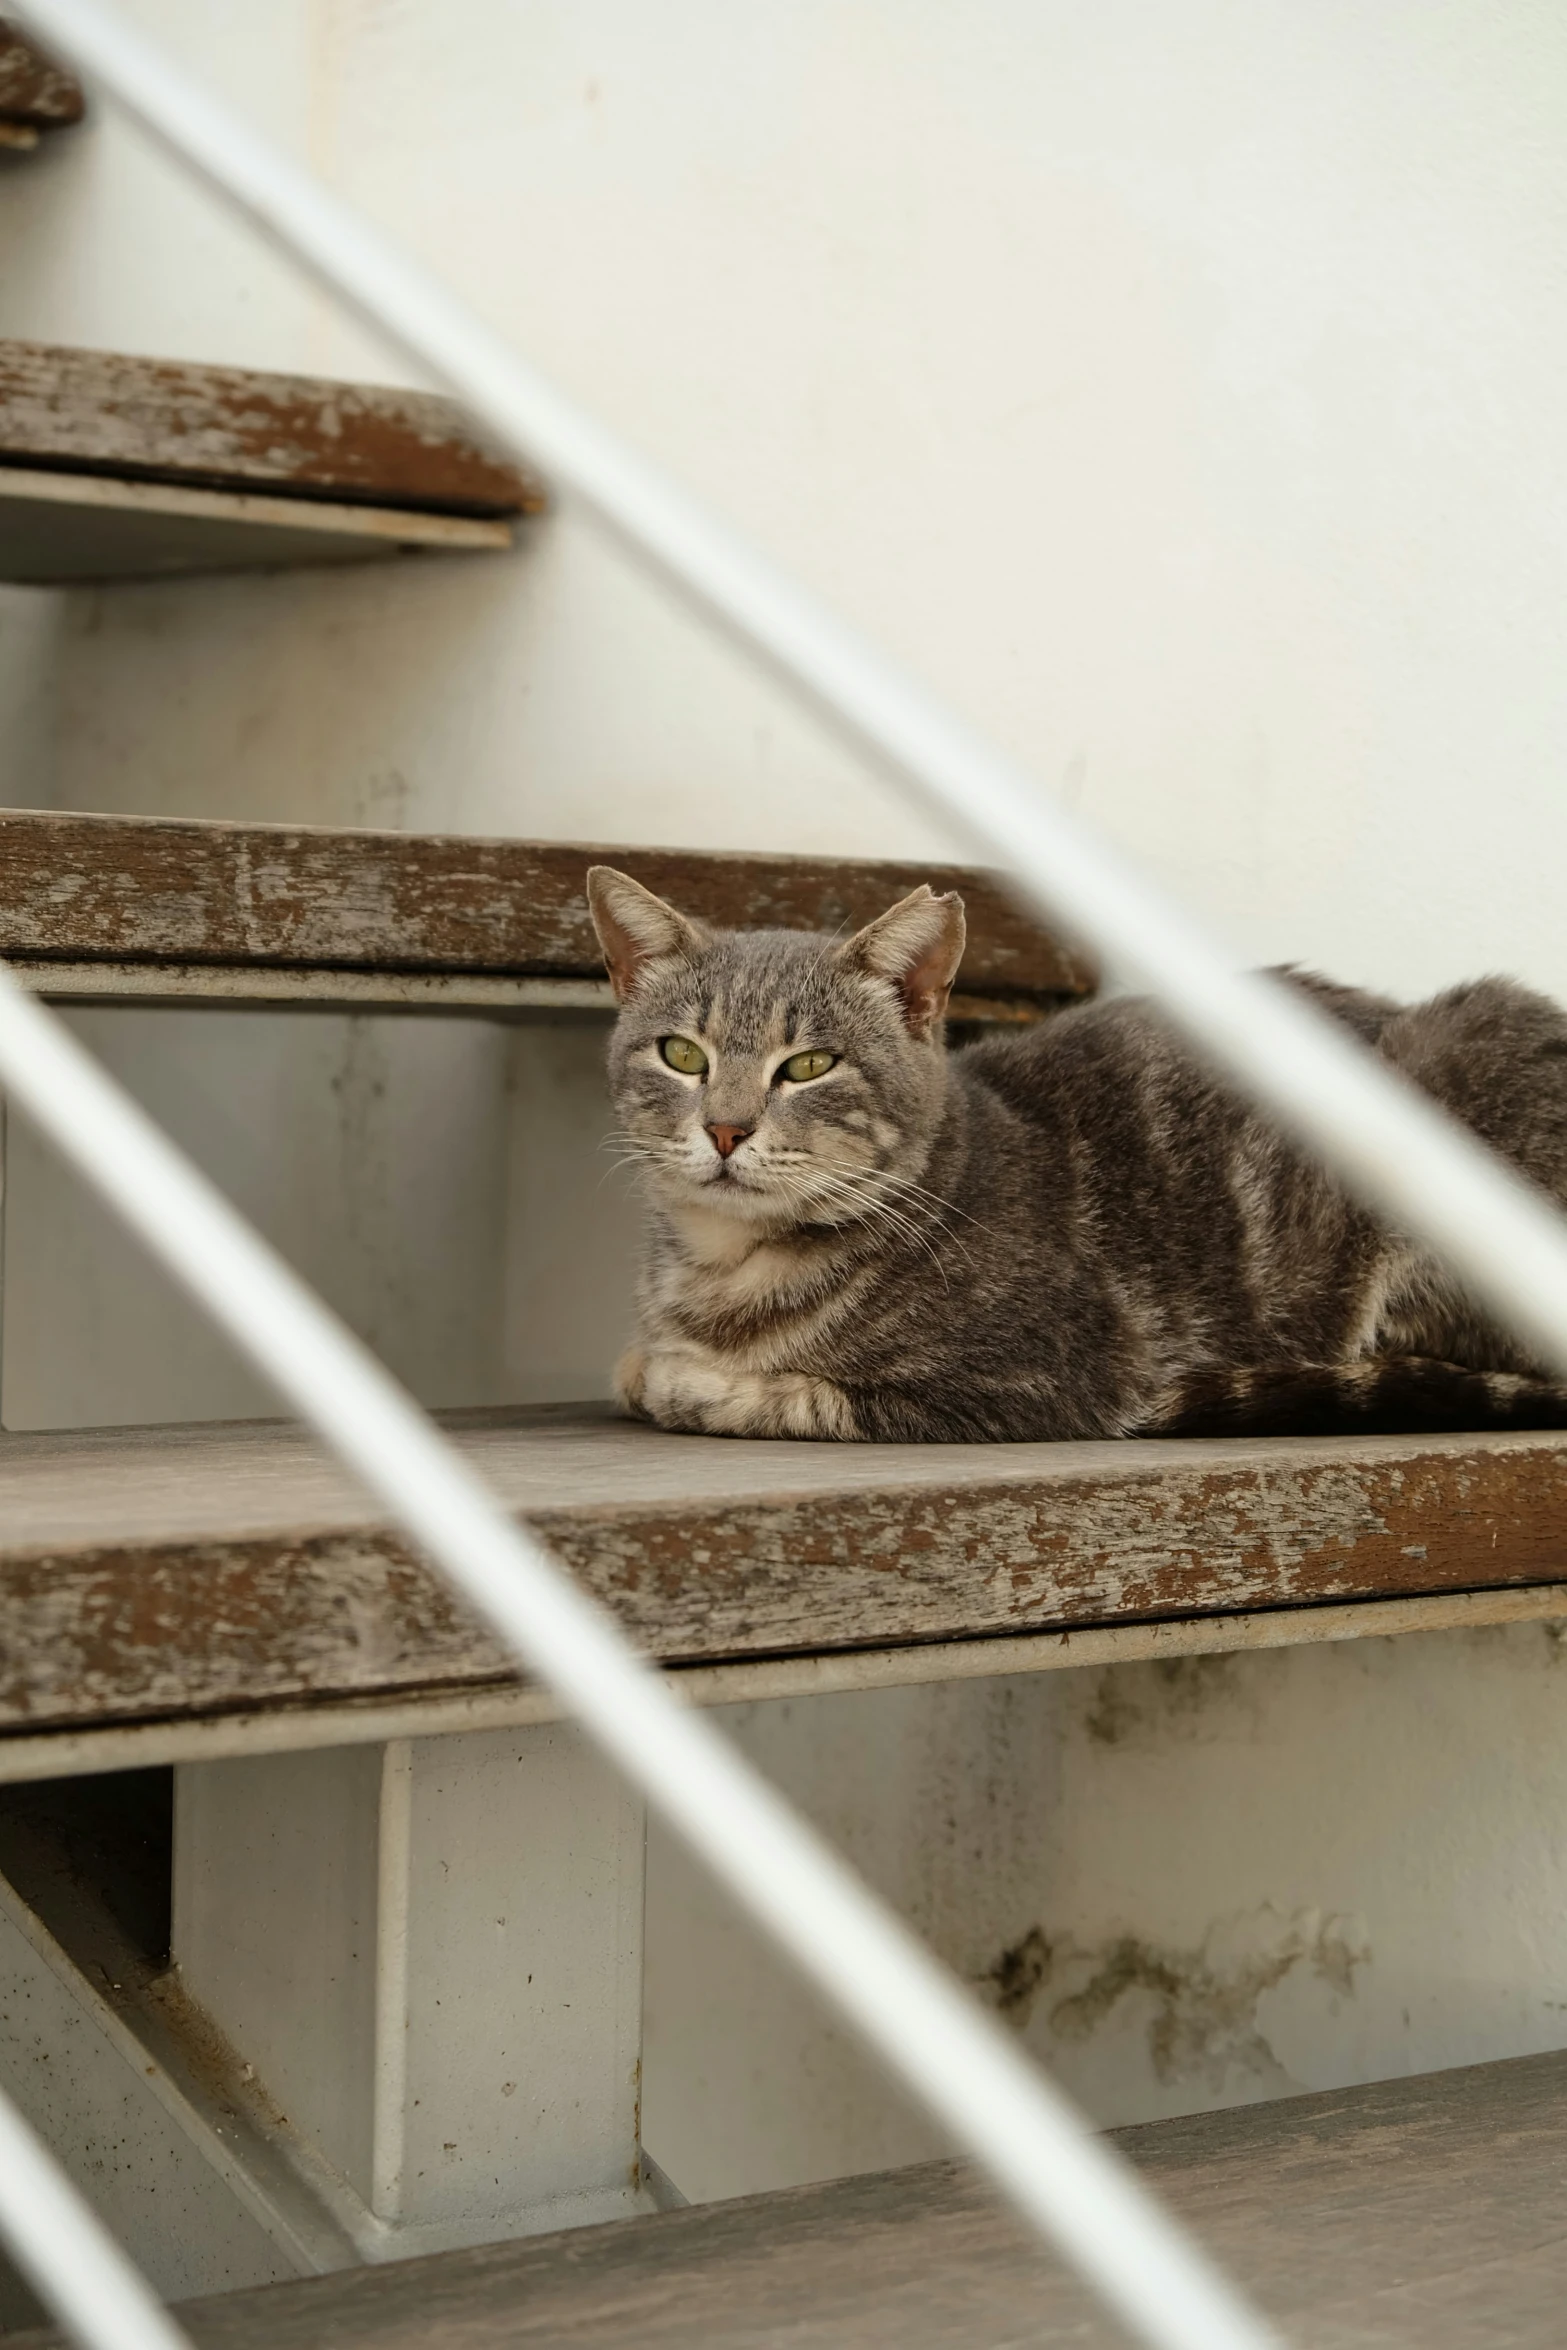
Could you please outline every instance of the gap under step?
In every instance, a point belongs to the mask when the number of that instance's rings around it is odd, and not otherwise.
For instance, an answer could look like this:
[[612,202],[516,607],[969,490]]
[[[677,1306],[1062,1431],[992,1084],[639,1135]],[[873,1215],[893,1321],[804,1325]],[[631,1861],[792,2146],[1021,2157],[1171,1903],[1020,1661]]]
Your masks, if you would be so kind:
[[0,341],[0,579],[24,585],[57,586],[261,568],[367,561],[412,552],[496,551],[512,545],[514,519],[543,507],[538,481],[492,455],[476,441],[453,403],[425,393],[17,341]]
[[318,1006],[331,1009],[508,1013],[613,1009],[583,890],[590,863],[613,862],[692,913],[728,927],[775,926],[845,932],[872,918],[922,882],[964,894],[970,936],[951,1011],[955,1021],[1029,1021],[1093,990],[1091,964],[1018,911],[991,874],[935,864],[696,851],[44,811],[0,810],[0,952],[35,991],[59,1001]]
[[[464,1455],[694,1700],[708,1703],[1483,1623],[1567,1618],[1560,1529],[1567,1520],[1567,1441],[1558,1433],[947,1446],[835,1445],[671,1436],[587,1406],[442,1415]],[[0,1436],[0,1779],[470,1730],[556,1718],[554,1699],[524,1684],[363,1494],[305,1435],[277,1422]]]
[[[466,2350],[571,2344],[574,2350],[759,2350],[793,2343],[846,2350],[883,2342],[907,2350],[1009,2350],[1018,2343],[1105,2350],[1124,2339],[959,2165],[938,2163],[184,2303],[178,2314],[200,2350],[423,2350],[460,2341]],[[1567,2154],[1567,2055],[1553,2053],[1115,2131],[1115,2142],[1299,2350],[1557,2350],[1567,2298],[1567,2243],[1558,2185]],[[17,2337],[17,2350],[41,2350],[59,2337],[36,2330]]]

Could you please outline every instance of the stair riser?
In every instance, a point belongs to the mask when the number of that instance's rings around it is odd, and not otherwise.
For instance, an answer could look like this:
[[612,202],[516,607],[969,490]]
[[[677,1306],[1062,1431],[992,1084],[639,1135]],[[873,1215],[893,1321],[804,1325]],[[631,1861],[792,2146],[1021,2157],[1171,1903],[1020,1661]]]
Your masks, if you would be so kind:
[[266,2095],[345,2189],[363,2257],[390,2258],[648,2209],[640,2173],[639,2128],[644,1818],[572,1726],[554,1727],[181,1768],[176,1793],[174,1947],[183,1985],[265,2084]]

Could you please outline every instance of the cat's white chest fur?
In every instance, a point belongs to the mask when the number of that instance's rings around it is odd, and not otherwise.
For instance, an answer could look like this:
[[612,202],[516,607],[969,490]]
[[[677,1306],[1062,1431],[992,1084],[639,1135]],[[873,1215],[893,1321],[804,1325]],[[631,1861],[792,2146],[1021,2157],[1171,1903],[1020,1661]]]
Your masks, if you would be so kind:
[[807,1249],[797,1238],[768,1238],[723,1213],[698,1207],[678,1210],[669,1218],[673,1246],[653,1254],[644,1280],[649,1330],[668,1330],[696,1343],[710,1342],[738,1367],[759,1372],[800,1369],[808,1365],[814,1345],[825,1338],[849,1306],[850,1288],[836,1274],[819,1241]]
[[663,1424],[715,1433],[847,1439],[857,1434],[848,1400],[839,1387],[798,1366],[845,1308],[843,1290],[824,1293],[819,1270],[804,1265],[798,1245],[768,1240],[728,1215],[694,1206],[671,1216],[673,1246],[653,1254],[643,1282],[644,1342],[628,1350],[617,1370],[617,1390],[626,1406]]

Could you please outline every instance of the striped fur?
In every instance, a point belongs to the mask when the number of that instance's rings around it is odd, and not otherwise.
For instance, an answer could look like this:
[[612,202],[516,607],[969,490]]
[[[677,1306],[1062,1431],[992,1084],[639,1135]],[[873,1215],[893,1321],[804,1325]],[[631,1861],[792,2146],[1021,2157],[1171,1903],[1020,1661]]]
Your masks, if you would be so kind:
[[[1263,1118],[1196,1062],[1145,1001],[1113,1000],[948,1054],[940,1018],[963,945],[960,903],[919,892],[848,941],[790,932],[710,933],[620,875],[597,868],[589,892],[621,1008],[609,1056],[620,1143],[647,1178],[649,1216],[635,1340],[620,1373],[625,1405],[667,1427],[738,1435],[944,1441],[1567,1425],[1567,1396],[1425,1256],[1357,1207]],[[1411,1008],[1310,977],[1291,975],[1395,1070],[1427,1091],[1558,1200],[1567,1203],[1567,1016],[1505,979],[1483,979]],[[790,1082],[782,1065],[812,1047],[838,1056],[814,1082]],[[701,1076],[669,1067],[660,1040],[688,1037],[707,1061]],[[726,1155],[707,1129],[742,1135]]]

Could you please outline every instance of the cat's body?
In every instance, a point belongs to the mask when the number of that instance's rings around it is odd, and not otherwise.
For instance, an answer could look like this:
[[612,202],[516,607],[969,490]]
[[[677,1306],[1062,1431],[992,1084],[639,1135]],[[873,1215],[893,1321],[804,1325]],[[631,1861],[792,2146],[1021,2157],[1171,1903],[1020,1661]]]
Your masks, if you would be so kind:
[[[654,1179],[637,1342],[621,1367],[624,1402],[665,1427],[731,1434],[901,1440],[1054,1439],[1197,1431],[1567,1424],[1567,1398],[1412,1246],[1385,1230],[1195,1059],[1147,1003],[1122,998],[946,1054],[940,1017],[962,945],[961,907],[921,892],[845,945],[796,933],[707,934],[617,875],[596,878],[594,908],[624,1007],[610,1062],[622,1130]],[[1487,979],[1414,1008],[1302,979],[1325,1007],[1561,1201],[1567,1202],[1567,1015],[1510,982]]]

